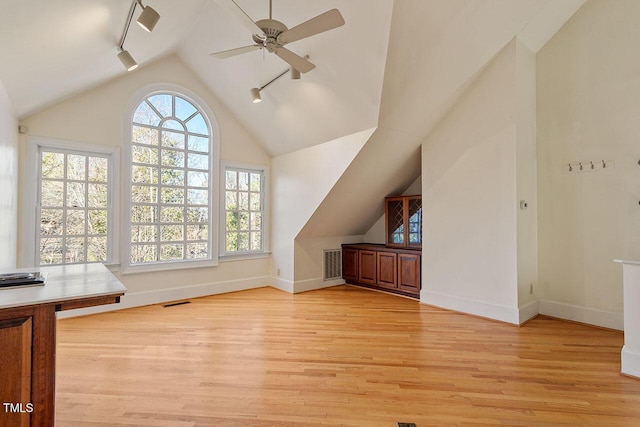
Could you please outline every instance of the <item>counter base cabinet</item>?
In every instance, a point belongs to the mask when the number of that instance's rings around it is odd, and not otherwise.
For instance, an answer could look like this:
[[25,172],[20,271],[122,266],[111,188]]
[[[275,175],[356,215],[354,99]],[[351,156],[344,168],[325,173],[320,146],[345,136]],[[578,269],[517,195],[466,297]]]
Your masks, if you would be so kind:
[[421,266],[420,255],[414,254],[398,254],[398,288],[407,292],[417,293],[419,294],[421,287]]
[[343,278],[347,283],[364,287],[383,290],[419,299],[419,295],[421,287],[421,251],[409,249],[397,249],[375,244],[343,244],[342,248],[343,260]]
[[376,251],[364,250],[359,251],[358,260],[359,270],[358,281],[365,284],[373,285],[377,283]]
[[377,269],[379,277],[377,285],[385,288],[396,289],[398,284],[397,277],[397,254],[392,252],[377,252]]
[[[0,289],[0,404],[0,427],[54,427],[55,420],[56,312],[73,309],[118,303],[126,288],[102,265],[90,264],[53,267],[42,267],[43,271],[48,272],[47,282],[34,293],[35,297],[25,298],[28,289]],[[79,292],[90,285],[96,288],[90,291]]]
[[13,406],[0,408],[0,425],[8,427],[38,426],[53,425],[53,401],[55,381],[55,307],[46,305],[27,308],[18,308],[0,312],[0,341],[2,345],[0,356],[0,370],[2,374],[2,382],[0,389],[3,404],[7,403]]
[[358,260],[359,250],[350,248],[346,248],[342,250],[342,257],[343,277],[346,281],[353,282],[358,281],[359,274],[358,271]]

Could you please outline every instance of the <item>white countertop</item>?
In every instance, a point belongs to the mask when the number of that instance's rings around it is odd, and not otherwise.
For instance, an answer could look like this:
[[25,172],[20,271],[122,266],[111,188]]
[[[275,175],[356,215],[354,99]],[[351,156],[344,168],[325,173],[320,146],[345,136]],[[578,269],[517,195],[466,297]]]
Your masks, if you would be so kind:
[[27,268],[13,270],[0,273],[21,272],[30,272],[39,271],[46,275],[45,285],[30,286],[19,288],[0,289],[0,309],[59,302],[63,301],[117,294],[127,292],[125,287],[103,264],[98,263],[94,264],[79,264],[59,266]]

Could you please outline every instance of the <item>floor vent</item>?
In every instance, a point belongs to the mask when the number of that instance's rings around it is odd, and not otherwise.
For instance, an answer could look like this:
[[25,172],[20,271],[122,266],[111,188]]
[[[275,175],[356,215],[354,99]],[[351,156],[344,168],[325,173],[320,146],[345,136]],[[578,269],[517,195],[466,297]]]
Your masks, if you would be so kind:
[[163,305],[163,307],[168,308],[166,307],[171,307],[181,305],[188,304],[191,302],[189,301],[182,301],[180,302],[176,302]]
[[324,250],[324,256],[323,263],[324,271],[323,280],[326,281],[330,280],[339,279],[342,277],[342,253],[341,249],[333,249],[329,250]]

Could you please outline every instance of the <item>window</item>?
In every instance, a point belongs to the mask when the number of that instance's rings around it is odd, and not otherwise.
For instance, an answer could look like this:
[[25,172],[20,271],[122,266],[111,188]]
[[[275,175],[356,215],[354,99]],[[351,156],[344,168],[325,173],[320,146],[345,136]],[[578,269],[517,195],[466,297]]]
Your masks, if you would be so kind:
[[225,166],[224,210],[224,248],[223,252],[225,255],[259,253],[265,252],[266,243],[265,226],[266,221],[265,214],[265,206],[266,170],[231,166]]
[[212,140],[209,122],[203,111],[185,96],[171,92],[159,92],[148,96],[138,104],[133,112],[131,120],[129,201],[131,210],[128,227],[128,266],[154,265],[160,269],[162,264],[175,266],[179,263],[186,267],[189,262],[210,261],[217,255],[213,250],[211,229],[213,222],[212,202],[213,198],[212,168],[213,160]]
[[[26,243],[24,259],[30,265],[57,265],[101,262],[106,263],[117,262],[114,250],[117,226],[113,213],[116,196],[113,183],[116,179],[117,149],[70,142],[29,137],[27,153],[30,164],[37,165],[36,173],[26,172],[26,194],[34,194],[33,199],[26,196],[27,211],[24,219]],[[36,223],[34,228],[27,226]]]

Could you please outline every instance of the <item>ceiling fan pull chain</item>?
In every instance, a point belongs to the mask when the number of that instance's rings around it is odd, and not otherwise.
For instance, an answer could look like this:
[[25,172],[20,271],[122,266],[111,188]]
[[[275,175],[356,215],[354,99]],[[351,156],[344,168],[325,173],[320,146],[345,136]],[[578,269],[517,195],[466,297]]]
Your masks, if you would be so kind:
[[272,19],[272,0],[269,0],[269,19]]

